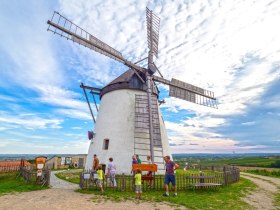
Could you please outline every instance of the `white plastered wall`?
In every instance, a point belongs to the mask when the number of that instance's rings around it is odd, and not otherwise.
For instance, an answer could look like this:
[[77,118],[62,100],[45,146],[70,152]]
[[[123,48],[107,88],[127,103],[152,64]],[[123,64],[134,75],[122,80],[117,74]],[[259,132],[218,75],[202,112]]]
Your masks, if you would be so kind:
[[[147,94],[144,91],[127,89],[123,89],[117,90],[104,94],[102,98],[99,109],[96,123],[94,131],[96,134],[89,147],[85,169],[91,169],[93,162],[93,155],[95,154],[99,157],[100,164],[108,164],[110,157],[112,157],[117,167],[117,173],[119,174],[123,173],[130,174],[131,169],[132,155],[135,153],[134,148],[134,129],[135,107],[135,94]],[[168,141],[164,124],[160,112],[160,120],[163,149],[163,155],[171,155]],[[104,139],[109,139],[109,145],[108,150],[104,150]],[[163,170],[160,170],[159,173],[163,173]],[[158,167],[163,168],[163,166]]]

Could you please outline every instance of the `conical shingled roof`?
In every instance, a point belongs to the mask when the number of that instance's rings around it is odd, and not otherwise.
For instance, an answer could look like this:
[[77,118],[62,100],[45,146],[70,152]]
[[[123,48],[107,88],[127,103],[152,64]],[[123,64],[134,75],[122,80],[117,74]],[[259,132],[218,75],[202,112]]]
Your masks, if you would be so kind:
[[106,86],[108,86],[112,85],[116,83],[118,83],[129,82],[135,73],[132,69],[130,69],[128,70],[115,79]]
[[[102,89],[101,92],[100,97],[101,97],[105,94],[112,91],[122,89],[134,89],[139,90],[146,91],[146,84],[143,84],[136,74],[132,69],[129,69],[111,82]],[[146,78],[145,75],[141,73],[138,74],[142,77],[142,78],[145,82]],[[155,92],[153,92],[157,95],[159,93]]]

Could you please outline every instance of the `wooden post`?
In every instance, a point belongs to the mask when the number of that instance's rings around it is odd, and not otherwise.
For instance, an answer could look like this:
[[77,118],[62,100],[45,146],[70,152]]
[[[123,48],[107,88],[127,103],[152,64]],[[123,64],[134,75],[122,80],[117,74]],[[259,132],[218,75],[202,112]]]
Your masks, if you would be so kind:
[[80,177],[80,181],[79,185],[82,190],[83,188],[83,172],[81,172]]
[[225,165],[223,169],[224,173],[224,184],[227,185],[228,185],[227,174],[226,168]]
[[125,182],[124,178],[124,174],[123,172],[121,179],[121,189],[122,193],[124,190],[124,186]]
[[[205,178],[200,178],[200,183],[204,183],[204,179]],[[202,177],[203,175],[202,171],[200,171],[200,176]],[[201,187],[202,189],[202,186]]]

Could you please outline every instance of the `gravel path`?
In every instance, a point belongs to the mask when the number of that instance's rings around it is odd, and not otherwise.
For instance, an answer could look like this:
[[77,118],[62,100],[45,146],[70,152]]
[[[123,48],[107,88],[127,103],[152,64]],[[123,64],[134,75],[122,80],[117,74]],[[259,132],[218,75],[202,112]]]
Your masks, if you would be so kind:
[[79,189],[79,188],[78,184],[71,183],[63,180],[56,177],[55,174],[58,173],[63,172],[61,171],[53,171],[51,172],[50,183],[51,187],[57,189],[70,189],[74,190]]
[[252,181],[257,185],[257,189],[254,191],[249,192],[251,193],[247,193],[247,195],[243,200],[249,204],[255,209],[263,210],[267,210],[280,209],[280,207],[274,205],[274,201],[275,197],[276,194],[280,194],[280,179],[266,176],[257,175],[241,172],[241,176]]
[[69,189],[55,189],[53,188],[45,190],[11,194],[0,197],[0,209],[3,210],[60,210],[64,209],[69,210],[90,210],[94,209],[111,210],[155,210],[160,209],[160,210],[185,209],[184,207],[172,206],[166,203],[159,203],[139,201],[131,201],[131,200],[120,202],[115,202],[105,198],[101,196],[89,194],[83,194],[75,192]]

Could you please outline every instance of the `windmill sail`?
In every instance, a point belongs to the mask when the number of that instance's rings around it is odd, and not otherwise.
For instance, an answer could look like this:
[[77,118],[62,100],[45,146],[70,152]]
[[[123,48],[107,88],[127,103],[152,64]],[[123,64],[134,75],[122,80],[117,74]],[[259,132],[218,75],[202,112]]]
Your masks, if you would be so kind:
[[152,11],[147,8],[146,9],[146,13],[147,27],[147,31],[148,47],[153,54],[157,57],[158,57],[158,46],[159,34],[160,18],[155,15]]
[[160,82],[164,84],[169,85],[169,96],[170,96],[182,99],[190,102],[209,107],[216,108],[217,108],[217,104],[216,99],[213,92],[204,89],[190,84],[185,82],[180,81],[173,78],[172,79],[171,81],[153,75],[153,79],[158,82]]
[[63,16],[58,13],[59,12],[54,12],[52,19],[46,22],[50,25],[49,26],[48,30],[65,38],[82,45],[88,48],[104,55],[120,62],[132,68],[141,72],[145,72],[142,68],[127,60],[123,57],[121,53],[107,44],[90,34],[86,31]]

